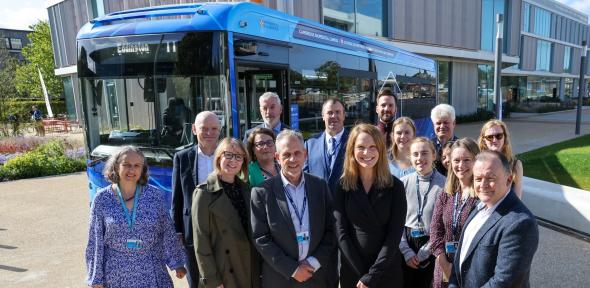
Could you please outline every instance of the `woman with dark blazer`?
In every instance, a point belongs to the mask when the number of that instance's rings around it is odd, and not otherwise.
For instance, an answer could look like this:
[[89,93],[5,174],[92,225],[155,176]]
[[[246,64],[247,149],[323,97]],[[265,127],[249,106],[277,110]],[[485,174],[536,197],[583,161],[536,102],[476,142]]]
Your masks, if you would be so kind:
[[372,125],[360,124],[353,128],[347,142],[343,176],[337,186],[334,196],[334,214],[336,221],[336,232],[341,253],[340,262],[340,287],[344,288],[353,287],[401,287],[402,283],[401,255],[398,247],[406,213],[406,202],[403,184],[395,177],[389,173],[387,154],[384,137],[378,129]]
[[205,182],[197,186],[194,192],[192,205],[193,232],[195,244],[196,257],[201,279],[201,287],[223,288],[240,287],[259,287],[260,279],[258,255],[251,241],[251,234],[249,205],[250,201],[249,185],[241,180],[237,175],[241,175],[248,180],[248,155],[242,142],[228,137],[221,141],[215,152],[214,161],[214,171],[210,174]]

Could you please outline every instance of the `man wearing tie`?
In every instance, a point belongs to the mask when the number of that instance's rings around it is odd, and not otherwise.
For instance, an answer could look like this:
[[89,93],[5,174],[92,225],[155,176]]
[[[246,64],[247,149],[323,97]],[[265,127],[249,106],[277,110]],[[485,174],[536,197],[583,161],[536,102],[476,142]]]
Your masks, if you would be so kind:
[[243,139],[244,143],[247,142],[248,137],[256,127],[257,128],[261,127],[264,128],[272,129],[276,136],[280,131],[286,129],[290,129],[290,127],[282,122],[281,119],[282,111],[283,111],[280,99],[276,93],[272,92],[265,92],[259,97],[260,113],[263,119],[263,123],[246,131]]
[[493,151],[484,151],[477,155],[473,168],[474,179],[473,181],[474,189],[481,201],[469,216],[464,227],[458,248],[455,254],[449,287],[530,287],[529,277],[532,260],[538,246],[539,235],[536,219],[511,189],[512,183],[512,169],[507,159],[503,154]]
[[328,187],[325,181],[312,175],[303,172],[303,165],[307,156],[302,135],[298,132],[290,130],[285,130],[277,135],[275,156],[281,165],[281,171],[278,175],[266,181],[260,186],[252,189],[251,209],[252,236],[256,248],[262,256],[264,260],[262,268],[262,287],[328,287],[329,281],[325,266],[329,264],[330,258],[336,251],[336,242],[330,204],[328,198]]
[[325,131],[309,138],[305,143],[308,156],[304,167],[304,171],[327,181],[330,191],[334,191],[343,171],[344,154],[348,137],[348,131],[344,127],[345,116],[344,111],[344,106],[340,100],[336,98],[329,98],[323,103],[322,110],[322,116],[325,126]]
[[209,111],[203,111],[196,116],[192,129],[197,138],[197,145],[192,146],[176,153],[173,160],[172,183],[172,201],[171,212],[176,231],[185,247],[187,255],[187,279],[191,288],[198,287],[199,279],[199,275],[194,248],[192,230],[191,209],[193,192],[198,184],[204,182],[209,174],[213,171],[213,164],[214,154],[221,130],[220,122],[216,114]]

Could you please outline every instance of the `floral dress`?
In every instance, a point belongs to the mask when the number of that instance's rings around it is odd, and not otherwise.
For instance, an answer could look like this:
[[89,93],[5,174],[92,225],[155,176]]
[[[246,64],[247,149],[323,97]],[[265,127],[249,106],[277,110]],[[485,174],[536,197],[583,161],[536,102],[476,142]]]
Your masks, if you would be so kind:
[[[98,191],[91,208],[89,236],[86,252],[87,276],[86,281],[88,285],[102,284],[109,288],[116,287],[173,287],[172,281],[165,266],[173,270],[185,266],[186,256],[180,240],[177,236],[166,204],[165,192],[151,186],[143,186],[138,196],[136,218],[132,230],[129,226],[121,203],[110,185]],[[130,239],[141,241],[141,246],[137,248],[129,247],[128,243]]]

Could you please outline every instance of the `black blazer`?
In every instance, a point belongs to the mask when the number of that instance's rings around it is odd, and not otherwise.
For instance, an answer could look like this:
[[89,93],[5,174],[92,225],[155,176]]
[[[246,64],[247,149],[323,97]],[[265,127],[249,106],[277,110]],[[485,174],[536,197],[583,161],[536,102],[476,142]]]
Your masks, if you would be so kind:
[[193,234],[191,214],[192,197],[198,181],[198,170],[196,166],[198,162],[196,158],[197,152],[197,144],[180,151],[175,154],[173,159],[172,182],[172,196],[171,211],[174,224],[177,233],[182,233],[185,242],[187,246],[193,246]]
[[512,190],[509,193],[479,230],[474,237],[461,267],[459,266],[461,250],[466,248],[462,246],[464,232],[469,223],[477,213],[479,209],[474,209],[464,225],[460,242],[453,264],[449,287],[530,287],[529,277],[532,260],[538,246],[539,235],[537,223],[535,217],[518,198]]
[[327,272],[331,257],[336,251],[336,241],[333,228],[333,219],[330,213],[331,209],[328,199],[328,188],[325,181],[307,173],[302,173],[305,180],[305,190],[308,201],[310,228],[310,243],[308,255],[316,258],[321,266],[308,281],[300,283],[291,277],[298,266],[298,245],[296,241],[296,235],[280,175],[267,180],[258,187],[253,188],[251,194],[251,211],[252,235],[256,248],[265,260],[262,266],[262,287],[278,287],[282,288],[295,287],[327,287],[329,281]]
[[401,287],[403,283],[401,254],[399,250],[399,245],[405,220],[407,206],[404,185],[398,178],[393,177],[393,184],[392,188],[378,189],[373,186],[368,194],[360,184],[354,191],[345,191],[339,182],[334,194],[334,216],[336,220],[336,233],[341,254],[340,287],[344,288],[355,287],[359,280],[369,287]]

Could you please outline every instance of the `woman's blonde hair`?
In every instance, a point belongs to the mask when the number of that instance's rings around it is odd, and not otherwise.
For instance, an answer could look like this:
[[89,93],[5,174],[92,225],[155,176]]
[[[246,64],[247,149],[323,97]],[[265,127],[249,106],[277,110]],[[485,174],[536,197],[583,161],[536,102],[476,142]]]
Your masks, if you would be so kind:
[[[459,148],[463,148],[467,150],[473,157],[473,162],[475,162],[475,158],[480,151],[480,150],[477,144],[473,139],[469,138],[462,138],[455,141],[451,147],[451,155],[454,150]],[[453,197],[457,191],[461,191],[460,182],[458,178],[455,174],[452,168],[453,163],[451,161],[445,185],[445,192]],[[476,197],[475,192],[473,188],[473,171],[471,178],[472,182],[469,193],[470,197]]]
[[515,164],[514,163],[515,157],[514,157],[510,141],[510,135],[507,127],[505,123],[500,120],[494,119],[488,121],[482,126],[478,140],[478,144],[480,151],[489,150],[489,149],[485,143],[484,136],[485,131],[489,129],[494,126],[499,126],[502,128],[504,135],[504,144],[501,153],[505,155],[511,165]]
[[416,137],[416,128],[414,123],[412,119],[408,117],[400,117],[394,121],[392,126],[391,141],[392,144],[388,152],[389,152],[390,159],[394,160],[398,160],[399,158],[399,149],[394,140],[393,140],[395,133],[395,128],[397,125],[406,124],[410,127],[413,132],[413,136]]
[[107,181],[112,182],[110,183],[118,184],[120,180],[119,174],[118,167],[121,162],[121,158],[125,155],[132,153],[136,154],[142,158],[143,165],[141,175],[138,181],[138,185],[147,185],[149,176],[148,171],[148,164],[145,156],[138,147],[130,145],[120,147],[122,148],[119,151],[109,157],[105,165],[103,170],[103,174]]
[[248,152],[242,142],[234,138],[230,137],[226,137],[220,141],[215,151],[214,156],[214,169],[213,173],[217,174],[217,175],[221,172],[221,168],[220,163],[224,152],[226,152],[227,147],[232,146],[240,150],[243,154],[243,159],[240,171],[237,176],[240,176],[241,179],[248,179],[248,167],[250,156],[249,158]]
[[375,174],[375,187],[379,189],[390,187],[393,185],[392,175],[390,174],[386,152],[386,148],[384,136],[375,126],[368,124],[359,124],[352,129],[349,136],[346,147],[343,174],[341,178],[342,187],[346,191],[352,191],[358,187],[358,180],[360,176],[359,168],[354,155],[355,150],[356,140],[361,133],[366,133],[373,138],[378,151],[379,155],[376,165],[372,168]]

